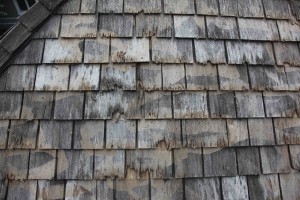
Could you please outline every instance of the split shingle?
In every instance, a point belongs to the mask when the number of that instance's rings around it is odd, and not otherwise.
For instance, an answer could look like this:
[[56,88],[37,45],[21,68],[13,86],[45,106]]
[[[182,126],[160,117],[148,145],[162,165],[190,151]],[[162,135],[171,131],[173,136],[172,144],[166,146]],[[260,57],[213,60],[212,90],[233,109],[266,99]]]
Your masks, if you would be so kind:
[[7,144],[8,133],[9,121],[7,120],[0,120],[0,149],[5,149]]
[[156,91],[152,92],[146,92],[145,95],[145,101],[144,105],[145,115],[145,119],[167,119],[172,118],[172,97],[171,92],[167,92]]

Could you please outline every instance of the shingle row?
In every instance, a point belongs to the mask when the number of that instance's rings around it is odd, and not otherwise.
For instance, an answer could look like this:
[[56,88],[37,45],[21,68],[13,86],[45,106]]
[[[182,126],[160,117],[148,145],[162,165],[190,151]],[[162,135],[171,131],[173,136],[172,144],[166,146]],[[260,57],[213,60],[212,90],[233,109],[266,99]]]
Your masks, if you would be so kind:
[[[161,149],[149,150],[125,150],[106,150],[30,150],[0,151],[1,158],[0,163],[1,168],[0,173],[0,179],[3,180],[6,178],[16,180],[37,179],[78,180],[85,179],[83,180],[114,178],[123,179],[139,179],[158,178],[169,179],[173,177],[178,178],[207,177],[250,175],[282,173],[289,173],[293,170],[299,170],[299,146],[290,146],[291,157],[288,146],[281,146],[234,148],[217,148],[187,149],[183,148],[170,151]],[[22,161],[22,166],[18,166],[20,161]]]

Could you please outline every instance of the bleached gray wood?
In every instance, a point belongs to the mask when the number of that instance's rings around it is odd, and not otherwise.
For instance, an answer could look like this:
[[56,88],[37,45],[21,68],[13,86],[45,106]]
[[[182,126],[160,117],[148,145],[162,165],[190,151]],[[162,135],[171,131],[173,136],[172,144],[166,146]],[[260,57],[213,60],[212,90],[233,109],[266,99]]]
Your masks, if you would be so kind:
[[250,199],[281,199],[278,177],[278,175],[277,174],[273,174],[271,175],[251,176],[249,176],[247,177],[248,181],[249,195]]
[[222,16],[238,16],[238,0],[219,0],[220,10],[221,17]]
[[238,3],[238,5],[239,17],[243,17],[248,18],[246,17],[253,18],[263,18],[264,16],[264,12],[262,0],[239,0]]
[[208,62],[210,62],[214,64],[219,64],[226,63],[225,52],[224,42],[223,41],[207,40],[195,40],[194,43],[195,43],[195,47],[196,61],[199,63],[205,64]]
[[296,23],[295,23],[288,21],[277,21],[278,28],[280,35],[281,40],[284,41],[300,41],[300,26]]
[[154,36],[159,37],[172,37],[173,29],[172,15],[152,15],[142,14],[144,13],[136,15],[136,36],[139,37],[150,37]]
[[50,180],[40,180],[38,181],[37,196],[37,200],[43,200],[47,198],[52,199],[63,199],[64,197],[65,186],[64,181]]
[[290,117],[297,116],[297,109],[298,111],[297,100],[293,93],[265,92],[264,93],[264,100],[266,109],[266,113],[267,117]]
[[54,118],[55,119],[61,120],[78,119],[82,119],[83,114],[84,100],[84,93],[82,92],[63,92],[59,93],[56,93],[55,98]]
[[254,118],[265,117],[264,110],[263,100],[262,97],[262,93],[258,92],[236,92],[236,101],[237,117],[240,118]]
[[124,13],[134,13],[136,14],[141,12],[148,13],[161,13],[161,9],[162,4],[160,0],[151,0],[147,1],[133,0],[125,0],[124,3]]
[[12,120],[11,123],[8,136],[9,136],[8,141],[8,148],[11,149],[34,149],[36,146],[36,141],[38,128],[38,124],[39,124],[38,120],[29,121],[21,120]]
[[228,63],[231,64],[240,64],[247,63],[257,65],[257,64],[268,65],[274,65],[275,63],[273,52],[272,44],[267,42],[244,42],[230,41],[226,41],[227,52],[228,58]]
[[66,184],[65,199],[68,200],[96,200],[96,189],[97,189],[95,180],[87,181],[77,180],[68,180]]
[[32,65],[21,65],[23,66],[17,65],[10,65],[6,71],[1,75],[0,80],[0,91],[28,91],[33,90],[36,72],[36,66]]
[[133,35],[133,30],[134,20],[133,15],[100,15],[99,20],[98,35],[101,37],[132,37]]
[[109,180],[109,179],[107,180],[103,180],[97,181],[97,200],[111,200],[113,199],[114,191],[113,180]]
[[296,66],[300,66],[300,54],[299,45],[295,43],[282,43],[276,42],[278,43],[274,43],[274,47],[275,51],[276,61],[277,65],[285,65]]
[[144,64],[140,65],[137,69],[138,79],[138,86],[142,88],[147,91],[157,90],[161,90],[162,88],[162,69],[161,65],[156,64],[152,64],[148,63],[150,64]]
[[83,121],[77,121],[75,122],[74,131],[74,149],[103,149],[104,147],[104,121],[97,120],[93,120],[85,121],[87,120]]
[[28,179],[53,179],[55,175],[56,159],[56,150],[34,150],[30,152],[29,170]]
[[13,150],[15,151],[7,150],[0,150],[0,179],[3,180],[6,178],[16,180],[23,180],[27,179],[28,166],[29,158],[29,150]]
[[0,199],[5,199],[7,192],[8,184],[8,180],[0,180]]
[[237,176],[235,177],[224,177],[221,179],[222,183],[222,189],[223,199],[226,200],[232,200],[249,199],[248,195],[248,191],[247,180],[246,176]]
[[97,16],[95,15],[62,15],[60,36],[62,37],[71,38],[92,38],[97,36]]
[[244,119],[240,120],[232,119],[228,119],[227,121],[228,139],[229,146],[249,146],[249,140],[247,124],[247,120]]
[[164,13],[169,14],[194,14],[195,12],[195,8],[194,1],[192,0],[165,0],[164,3]]
[[226,121],[224,120],[186,120],[182,122],[182,129],[183,145],[189,147],[189,148],[210,147],[221,147],[228,146],[228,142],[226,126]]
[[0,95],[0,119],[19,119],[19,116],[21,111],[22,97],[22,93],[18,93],[14,92],[15,93],[9,92],[1,92]]
[[126,160],[127,178],[130,179],[148,179],[147,175],[149,171],[150,178],[161,178],[165,179],[173,177],[172,176],[172,160],[171,151],[167,150],[157,149],[154,149],[150,150],[130,150],[126,151]]
[[264,174],[277,173],[288,173],[291,171],[289,155],[288,148],[287,146],[274,146],[272,147],[262,147],[261,146],[260,151],[262,166],[262,170]]
[[92,150],[84,150],[80,151],[76,150],[58,150],[57,155],[58,159],[57,160],[57,179],[92,179],[93,173],[94,155],[94,151]]
[[69,66],[67,65],[39,65],[37,69],[36,79],[35,84],[35,90],[40,91],[63,91],[68,89],[69,77]]
[[286,74],[288,85],[288,89],[290,90],[294,90],[299,91],[300,87],[300,79],[299,77],[300,71],[299,67],[286,66],[288,67],[284,67],[285,72]]
[[7,120],[0,120],[0,149],[5,149],[6,147],[7,142],[8,134],[9,121]]
[[14,59],[13,64],[40,64],[42,60],[44,43],[44,40],[40,39],[36,39],[38,40],[31,40],[21,52],[17,54],[16,58]]
[[203,148],[203,155],[204,169],[204,173],[205,177],[224,176],[236,176],[238,172],[237,173],[237,168],[236,153],[234,148]]
[[205,21],[204,17],[196,16],[185,16],[175,15],[174,17],[174,21],[175,37],[178,38],[205,38]]
[[149,195],[150,193],[149,188],[149,180],[130,180],[126,179],[124,180],[118,180],[116,181],[115,196],[116,199],[139,199],[148,200],[150,199]]
[[235,98],[235,96],[234,92],[209,92],[210,111],[211,117],[212,118],[236,118]]
[[249,90],[249,82],[248,77],[247,66],[245,65],[238,65],[240,66],[234,65],[230,65],[224,64],[226,65],[218,65],[218,72],[220,85],[220,89],[223,90],[237,90],[235,91],[244,90]]
[[80,8],[81,0],[73,0],[71,1],[66,1],[62,6],[61,5],[57,11],[57,14],[64,14],[62,15],[71,14],[76,14],[80,13]]
[[180,39],[160,39],[152,38],[151,43],[152,41],[152,61],[156,63],[193,63],[193,53],[192,40]]
[[109,64],[105,65],[102,65],[101,78],[101,89],[104,90],[115,90],[119,89],[126,90],[136,90],[136,67],[135,65],[127,64]]
[[155,91],[153,92],[145,92],[145,100],[144,107],[145,115],[145,119],[167,119],[172,118],[172,101],[171,92],[165,92]]
[[95,179],[99,179],[114,178],[123,179],[125,176],[125,151],[121,150],[96,150],[95,153],[95,158],[94,177]]
[[73,65],[71,66],[70,77],[69,90],[77,90],[81,91],[88,90],[99,90],[100,74],[100,65],[95,65],[97,64],[89,65],[82,64],[78,65]]
[[192,65],[189,64],[185,65],[186,78],[187,86],[187,90],[218,90],[218,83],[217,70],[217,66],[208,64],[203,66],[203,65],[194,64]]
[[39,135],[38,140],[38,148],[41,149],[71,149],[72,133],[72,122],[70,121],[40,121]]
[[237,155],[238,169],[239,175],[256,175],[261,173],[260,166],[260,157],[259,148],[257,147],[246,147],[242,148],[237,148],[236,151]]
[[[11,56],[11,54],[6,50],[2,47],[0,47],[0,66],[2,66],[8,61]],[[5,70],[5,68],[1,68],[1,72]]]
[[290,12],[289,2],[284,0],[280,0],[274,1],[263,0],[264,7],[266,15],[267,18],[278,19],[288,19],[290,18],[291,10]]
[[175,92],[177,93],[173,93],[174,118],[180,118],[184,119],[191,118],[208,118],[207,96],[206,92]]
[[126,120],[123,115],[121,116],[117,116],[116,114],[112,120],[108,120],[107,122],[106,129],[106,149],[134,149],[136,145],[136,120]]
[[97,0],[84,0],[82,1],[81,2],[81,13],[87,14],[91,13],[95,13],[96,11],[96,6]]
[[288,119],[283,118],[279,119],[274,119],[275,132],[276,138],[276,142],[278,145],[287,144],[300,144],[300,121],[298,118],[294,118]]
[[183,199],[183,187],[182,183],[183,183],[181,179],[173,179],[167,180],[157,179],[153,179],[155,180],[151,181],[151,199],[163,199],[168,200]]
[[84,63],[108,63],[109,59],[109,38],[102,38],[98,37],[97,39],[86,39],[85,42],[84,59]]
[[241,40],[259,40],[274,41],[278,41],[279,39],[279,35],[277,27],[276,22],[272,20],[252,19],[250,19],[238,18],[238,22]]
[[7,193],[7,200],[23,199],[30,200],[34,200],[36,199],[37,185],[37,181],[35,180],[28,180],[24,182],[20,181],[14,181],[10,182]]
[[117,113],[124,114],[127,119],[140,119],[143,115],[143,109],[142,105],[144,104],[144,96],[143,92],[137,92],[125,91],[127,92],[119,91],[111,91],[109,92],[90,92],[86,94],[85,109],[85,119],[111,119],[113,115]]
[[127,62],[125,63],[140,62],[148,62],[150,61],[149,44],[149,40],[145,38],[137,39],[139,38],[133,39],[120,39],[114,38],[116,39],[111,39],[111,56],[112,62],[117,63],[122,63]]
[[218,5],[218,1],[216,0],[195,0],[196,4],[196,6],[197,14],[204,15],[218,15],[219,13]]
[[299,5],[300,7],[300,2],[299,2],[295,0],[294,0],[290,2],[290,6],[292,10],[292,12],[296,17],[297,20],[300,20],[300,11],[299,13],[300,9]]
[[249,137],[251,146],[264,146],[275,145],[275,142],[273,128],[272,119],[248,119],[248,121]]
[[123,11],[123,0],[99,0],[98,3],[98,12],[101,13],[122,13]]
[[294,199],[298,199],[300,196],[299,186],[300,184],[300,173],[298,172],[294,173],[288,174],[281,174],[279,175],[280,179],[280,185],[282,193],[282,199],[285,200]]
[[186,178],[199,177],[203,177],[203,164],[202,153],[200,148],[196,149],[182,148],[178,149],[174,149],[174,160],[175,178]]
[[66,39],[60,38],[62,39],[46,39],[43,57],[43,63],[81,63],[82,61],[83,49],[83,40],[79,39]]
[[23,102],[22,109],[21,119],[31,120],[32,119],[50,119],[51,117],[52,108],[53,102],[53,93],[51,92],[28,92],[24,93],[24,98]]
[[153,148],[165,148],[170,149],[175,148],[179,148],[182,146],[181,137],[180,121],[178,120],[140,120],[142,121],[138,121],[138,148],[144,149]]
[[280,67],[272,66],[249,66],[248,69],[249,69],[249,73],[251,84],[252,89],[257,90],[288,90],[288,85],[286,76],[284,68]]
[[206,17],[206,20],[208,32],[208,37],[214,39],[238,39],[239,37],[238,32],[237,23],[235,18],[221,17]]
[[162,65],[162,69],[163,85],[163,90],[177,90],[182,91],[180,90],[185,90],[186,86],[185,85],[185,68],[183,64],[170,64],[168,65]]
[[217,178],[203,178],[199,179],[186,179],[185,184],[185,193],[186,199],[208,199],[221,200],[221,191],[220,180]]
[[298,170],[300,170],[300,145],[289,145],[289,149],[291,161],[292,168]]

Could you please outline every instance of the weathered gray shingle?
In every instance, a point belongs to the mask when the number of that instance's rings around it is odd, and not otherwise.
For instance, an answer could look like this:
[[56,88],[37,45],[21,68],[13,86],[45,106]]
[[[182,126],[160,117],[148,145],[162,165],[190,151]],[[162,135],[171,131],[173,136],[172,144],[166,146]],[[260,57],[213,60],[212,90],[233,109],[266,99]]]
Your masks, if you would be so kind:
[[123,11],[123,0],[99,0],[98,3],[98,12],[101,13],[122,13]]
[[277,0],[275,1],[263,0],[264,7],[266,15],[267,18],[280,19],[289,19],[290,17],[290,11],[289,2],[285,0]]
[[162,68],[160,64],[143,64],[138,67],[138,73],[137,71],[138,77],[138,81],[139,87],[140,87],[147,91],[157,90],[161,90],[162,88]]
[[77,180],[70,180],[66,182],[65,197],[65,199],[70,200],[70,199],[83,200],[87,199],[94,200],[95,200],[96,194],[96,181],[94,180],[89,181]]
[[237,176],[235,177],[223,177],[222,180],[222,189],[223,199],[225,200],[236,199],[249,199],[248,194],[247,178],[244,176]]
[[238,3],[239,16],[242,17],[250,17],[263,18],[264,16],[264,12],[262,0],[239,0]]
[[253,93],[247,92],[236,92],[236,99],[237,117],[240,118],[252,118],[265,117],[264,110],[263,100],[262,97],[262,93],[256,92],[251,92]]
[[249,146],[249,138],[247,124],[247,120],[243,119],[242,120],[238,120],[228,119],[227,122],[228,138],[229,146]]
[[238,0],[219,0],[220,10],[221,17],[222,16],[238,16]]
[[219,14],[218,5],[218,1],[216,0],[195,0],[196,4],[196,6],[197,14],[204,15],[217,15]]
[[0,149],[4,149],[6,148],[8,135],[9,120],[0,120]]
[[224,41],[206,40],[195,40],[195,48],[196,60],[198,63],[202,63],[207,64],[205,63],[210,62],[214,64],[226,63]]
[[174,21],[175,37],[178,38],[205,38],[205,21],[204,17],[194,16],[185,16],[175,15],[174,17]]
[[300,144],[300,120],[297,118],[290,119],[284,118],[280,119],[274,119],[275,132],[276,136],[276,142],[278,145],[287,144]]
[[65,2],[62,6],[61,5],[57,11],[57,14],[75,14],[80,13],[80,10],[81,0],[73,0],[71,1],[65,1]]
[[221,189],[220,180],[217,178],[202,178],[198,179],[186,179],[185,184],[185,193],[186,199],[210,199],[221,200]]
[[271,92],[264,92],[264,99],[267,117],[290,117],[297,116],[297,112],[298,108],[296,99],[293,93],[289,93],[275,92],[277,93]]
[[300,41],[300,26],[291,22],[287,21],[277,21],[278,29],[279,29],[280,37],[282,41]]
[[145,119],[167,119],[172,118],[172,96],[171,92],[167,92],[155,91],[153,92],[145,92],[145,100],[144,107],[145,115]]
[[81,2],[81,13],[87,14],[91,13],[95,13],[96,12],[97,4],[96,6],[97,0],[84,0],[82,1]]
[[151,182],[151,199],[183,199],[183,182],[179,179],[172,179],[168,180],[153,180],[153,182]]
[[299,184],[300,186],[300,173],[298,172],[294,172],[296,173],[286,174],[281,174],[279,175],[280,179],[280,183],[282,194],[282,199],[286,200],[291,199],[296,199],[300,197]]
[[234,92],[209,92],[210,112],[212,118],[236,118],[235,98],[235,96]]
[[38,183],[38,187],[37,196],[41,199],[47,199],[45,198],[54,199],[62,199],[64,198],[65,190],[65,183],[64,181],[56,180],[39,180]]
[[246,147],[244,148],[238,148],[236,149],[238,166],[239,175],[256,175],[261,173],[260,164],[260,157],[259,148],[257,147]]
[[16,57],[13,62],[13,64],[40,64],[42,60],[44,43],[44,40],[43,40],[37,39],[39,40],[33,40],[27,45],[26,46]]
[[57,38],[59,37],[59,33],[61,20],[61,16],[59,15],[53,15],[47,20],[45,24],[44,24],[33,34],[33,38]]
[[37,181],[35,180],[28,180],[24,182],[18,181],[12,181],[9,185],[7,193],[7,200],[22,199],[35,200],[36,198],[37,185]]
[[159,13],[161,12],[161,8],[162,4],[160,0],[151,0],[147,1],[133,0],[124,0],[124,13],[138,13],[142,12],[147,13]]
[[55,175],[56,159],[56,150],[34,150],[30,152],[29,170],[28,177],[30,179],[53,179]]
[[193,0],[165,0],[164,3],[164,12],[167,14],[194,14],[195,12],[195,5]]
[[251,146],[262,146],[275,145],[275,141],[274,136],[272,119],[249,119],[248,121],[249,137]]
[[286,66],[288,67],[284,67],[288,83],[288,86],[289,90],[294,90],[298,91],[300,87],[300,71],[299,67]]
[[109,61],[109,48],[110,42],[108,38],[102,38],[98,37],[97,39],[87,39],[85,40],[84,57],[84,63],[108,63]]
[[19,119],[20,114],[21,110],[22,98],[22,93],[3,92],[1,92],[0,95],[0,119]]
[[100,15],[99,19],[98,32],[99,36],[102,37],[132,37],[133,35],[133,30],[134,20],[133,15]]
[[268,175],[254,176],[250,176],[248,177],[248,181],[249,195],[250,199],[262,199],[260,198],[267,199],[281,199],[280,188],[277,174],[273,174],[275,175]]
[[10,59],[11,55],[9,52],[2,47],[0,45],[0,65],[2,66],[4,64]]
[[289,145],[289,149],[291,161],[292,168],[298,170],[300,170],[300,145]]
[[296,16],[297,20],[300,20],[300,11],[299,13],[300,9],[300,2],[296,0],[292,0],[291,4],[291,8],[294,15]]
[[150,193],[149,188],[150,190],[149,181],[147,180],[134,180],[126,179],[124,180],[117,180],[115,183],[115,195],[116,199],[137,199],[150,200]]
[[97,35],[97,16],[95,15],[64,15],[62,16],[61,25],[61,31],[60,35],[61,37],[72,38],[83,38],[96,37]]
[[274,47],[275,51],[276,61],[277,65],[283,65],[287,64],[293,66],[300,66],[300,52],[299,45],[295,43],[281,43],[277,42],[279,43],[274,43]]
[[170,64],[168,65],[162,65],[162,69],[163,85],[163,89],[166,90],[185,90],[186,87],[185,82],[185,69],[183,64]]
[[208,38],[217,39],[238,39],[239,37],[238,32],[237,23],[235,18],[215,17],[206,17],[206,20],[208,32]]
[[101,199],[108,200],[113,199],[114,191],[114,181],[109,179],[107,180],[103,180],[97,181],[97,196],[103,198]]

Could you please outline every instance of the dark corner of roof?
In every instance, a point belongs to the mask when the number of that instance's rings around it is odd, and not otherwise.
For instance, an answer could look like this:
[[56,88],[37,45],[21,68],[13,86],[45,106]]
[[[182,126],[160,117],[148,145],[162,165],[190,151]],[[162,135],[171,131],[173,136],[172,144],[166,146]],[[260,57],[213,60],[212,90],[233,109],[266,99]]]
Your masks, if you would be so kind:
[[16,51],[21,47],[34,32],[61,4],[68,0],[40,0],[38,2],[22,15],[18,18],[18,22],[8,33],[1,38],[0,43],[0,76],[11,60]]

